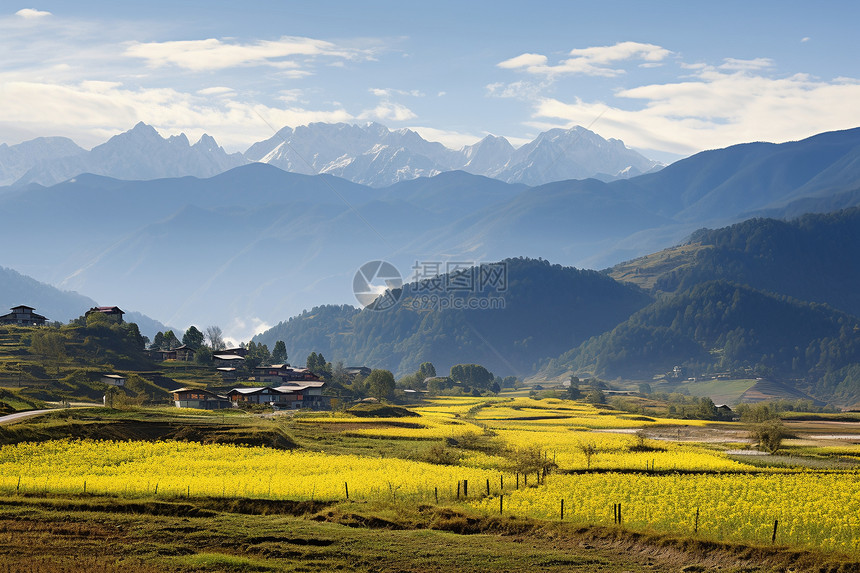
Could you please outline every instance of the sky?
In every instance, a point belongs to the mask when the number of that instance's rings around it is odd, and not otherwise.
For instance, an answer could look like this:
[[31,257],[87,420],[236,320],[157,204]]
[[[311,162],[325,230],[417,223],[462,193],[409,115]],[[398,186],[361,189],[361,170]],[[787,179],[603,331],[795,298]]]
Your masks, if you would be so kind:
[[582,125],[606,138],[615,138],[663,162],[700,151],[750,141],[781,142],[860,125],[860,64],[855,27],[860,18],[860,3],[771,1],[671,2],[391,2],[289,2],[151,1],[147,2],[39,1],[20,3],[0,1],[0,143],[14,144],[40,136],[67,136],[88,149],[143,120],[166,136],[185,132],[193,142],[207,132],[229,151],[243,151],[280,128],[316,122],[382,123],[392,129],[407,128],[456,149],[492,134],[506,137],[516,146],[549,129]]

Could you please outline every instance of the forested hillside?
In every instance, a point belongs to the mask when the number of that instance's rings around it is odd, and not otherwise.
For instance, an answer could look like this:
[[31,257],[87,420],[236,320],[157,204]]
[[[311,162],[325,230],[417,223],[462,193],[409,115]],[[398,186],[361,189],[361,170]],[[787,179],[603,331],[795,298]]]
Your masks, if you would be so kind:
[[692,263],[668,272],[656,279],[655,290],[673,292],[686,290],[697,284],[710,280],[724,279],[813,302],[827,303],[846,312],[860,316],[860,207],[827,214],[811,214],[788,222],[771,219],[753,219],[721,229],[699,231],[692,236],[690,242],[701,245]]
[[610,331],[589,340],[552,363],[547,372],[555,375],[567,370],[592,373],[609,378],[621,377],[650,380],[654,375],[669,372],[678,364],[696,372],[717,372],[747,370],[757,375],[790,379],[819,397],[857,396],[860,383],[855,371],[860,358],[860,320],[827,306],[767,293],[725,281],[712,281],[697,285],[680,293],[662,297]]
[[[305,358],[307,350],[323,351],[327,359],[388,369],[401,374],[414,372],[422,362],[432,361],[441,373],[458,363],[480,363],[499,375],[527,375],[534,371],[541,362],[613,327],[650,302],[651,298],[637,287],[621,284],[598,272],[553,265],[546,261],[520,258],[505,260],[507,282],[502,290],[494,286],[479,290],[448,290],[442,293],[450,308],[433,308],[437,299],[427,298],[427,285],[411,283],[404,286],[399,304],[387,311],[363,310],[352,315],[348,307],[319,307],[255,337],[255,341],[273,345],[276,340],[286,340],[288,353],[299,362]],[[440,281],[452,280],[451,276],[443,276]],[[480,272],[480,267],[467,272]]]

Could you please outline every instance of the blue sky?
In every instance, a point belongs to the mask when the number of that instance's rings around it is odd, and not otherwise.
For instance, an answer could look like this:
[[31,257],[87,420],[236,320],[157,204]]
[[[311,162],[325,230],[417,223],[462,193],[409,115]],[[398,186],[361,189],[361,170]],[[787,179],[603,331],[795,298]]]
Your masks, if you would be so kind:
[[860,125],[860,71],[857,59],[856,23],[860,20],[860,6],[850,2],[543,2],[310,2],[149,2],[145,3],[48,1],[17,5],[6,1],[0,10],[0,143],[12,144],[38,136],[64,135],[89,148],[143,120],[167,135],[185,132],[193,140],[207,132],[230,151],[244,151],[251,143],[271,137],[273,129],[316,121],[380,122],[393,129],[407,127],[456,149],[491,133],[521,144],[547,129],[580,124],[661,160],[745,141],[783,141]]

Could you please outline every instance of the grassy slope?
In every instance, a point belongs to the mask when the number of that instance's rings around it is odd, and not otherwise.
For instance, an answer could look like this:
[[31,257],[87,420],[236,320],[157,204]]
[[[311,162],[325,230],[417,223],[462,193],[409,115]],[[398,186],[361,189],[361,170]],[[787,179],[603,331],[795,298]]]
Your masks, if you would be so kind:
[[255,500],[146,500],[129,503],[118,499],[85,497],[74,498],[0,497],[0,561],[7,571],[42,573],[96,571],[133,573],[175,571],[334,571],[419,572],[442,571],[472,572],[503,571],[520,572],[603,571],[607,572],[738,571],[816,570],[823,564],[817,555],[774,548],[750,548],[645,534],[631,534],[617,528],[576,526],[520,519],[480,517],[455,508],[372,507],[365,504],[277,504]]
[[688,244],[670,248],[629,261],[618,264],[607,271],[610,277],[618,281],[632,283],[646,290],[652,289],[660,276],[677,269],[692,265],[695,261],[696,255],[701,249],[706,248],[699,244]]

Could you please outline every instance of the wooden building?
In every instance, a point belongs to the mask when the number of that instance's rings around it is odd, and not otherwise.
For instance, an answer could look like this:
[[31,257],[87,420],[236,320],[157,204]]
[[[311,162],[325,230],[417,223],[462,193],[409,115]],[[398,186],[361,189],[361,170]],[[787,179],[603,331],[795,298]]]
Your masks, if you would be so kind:
[[182,388],[173,391],[173,398],[176,407],[185,408],[193,408],[211,410],[229,408],[235,407],[233,403],[229,398],[204,389]]
[[296,368],[292,367],[288,364],[275,364],[275,365],[255,367],[255,381],[266,384],[273,383],[280,384],[295,381],[321,381],[319,377],[307,368]]
[[85,316],[89,316],[90,314],[99,313],[105,315],[119,323],[123,323],[123,315],[126,313],[118,307],[114,306],[100,306],[98,307],[94,307],[88,310],[85,314]]
[[5,325],[30,326],[44,326],[47,320],[44,316],[34,313],[35,308],[24,305],[20,305],[12,308],[10,313],[0,316],[0,324]]

